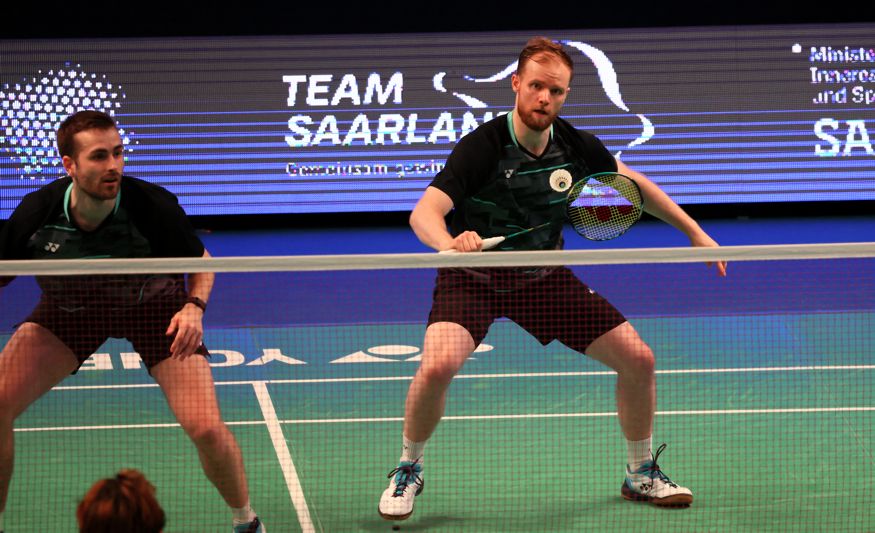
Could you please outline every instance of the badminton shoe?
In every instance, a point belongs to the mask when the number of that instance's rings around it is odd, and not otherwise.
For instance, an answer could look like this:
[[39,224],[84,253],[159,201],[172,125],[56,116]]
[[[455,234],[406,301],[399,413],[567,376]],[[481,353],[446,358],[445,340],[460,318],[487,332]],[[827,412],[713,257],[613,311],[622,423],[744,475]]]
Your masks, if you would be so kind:
[[621,488],[622,495],[625,499],[633,501],[648,502],[658,506],[667,507],[688,507],[693,501],[692,492],[687,488],[678,485],[663,473],[657,462],[662,451],[666,448],[666,444],[662,444],[657,450],[652,460],[645,463],[634,472],[630,471],[628,465],[626,469],[626,478]]
[[233,533],[266,533],[266,529],[260,521],[259,517],[255,517],[251,522],[234,526]]
[[421,475],[422,467],[418,460],[413,462],[403,461],[386,476],[390,479],[389,487],[383,492],[378,508],[378,512],[385,520],[405,520],[413,513],[414,498],[422,492],[424,485],[424,481]]

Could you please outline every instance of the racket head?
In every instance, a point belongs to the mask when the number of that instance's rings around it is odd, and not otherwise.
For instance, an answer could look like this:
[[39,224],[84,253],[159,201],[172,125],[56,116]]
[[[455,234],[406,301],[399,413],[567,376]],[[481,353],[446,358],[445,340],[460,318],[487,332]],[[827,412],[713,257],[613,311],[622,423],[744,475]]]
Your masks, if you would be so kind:
[[597,241],[609,240],[620,236],[639,220],[643,211],[643,199],[639,186],[628,176],[614,172],[604,172],[591,175],[575,183],[568,193],[566,203],[566,214],[575,231],[586,239]]

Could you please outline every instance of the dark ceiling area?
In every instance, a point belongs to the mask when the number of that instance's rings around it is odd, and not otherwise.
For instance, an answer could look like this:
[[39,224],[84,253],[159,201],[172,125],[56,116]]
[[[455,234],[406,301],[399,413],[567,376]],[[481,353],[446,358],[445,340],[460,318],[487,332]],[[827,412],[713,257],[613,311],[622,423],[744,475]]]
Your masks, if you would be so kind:
[[181,1],[67,2],[42,3],[18,0],[4,5],[0,38],[141,37],[159,36],[290,35],[528,30],[549,34],[549,30],[571,29],[772,24],[802,24],[875,21],[875,2],[837,3],[820,2],[806,6],[803,2],[756,2],[747,0],[735,2],[693,1],[665,2],[623,1],[577,2],[532,2],[462,1],[424,2],[420,1],[316,2],[250,0],[225,4]]

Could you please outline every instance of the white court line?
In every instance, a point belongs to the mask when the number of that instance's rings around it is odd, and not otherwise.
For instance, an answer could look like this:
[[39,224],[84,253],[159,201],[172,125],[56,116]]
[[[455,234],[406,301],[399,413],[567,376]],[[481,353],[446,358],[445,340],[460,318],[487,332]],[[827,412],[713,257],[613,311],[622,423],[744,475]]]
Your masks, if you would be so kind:
[[[57,431],[103,430],[132,429],[174,428],[181,427],[179,423],[154,423],[152,424],[134,424],[112,425],[84,426],[63,426],[51,427],[29,428],[17,428],[13,431],[20,432],[34,432]],[[267,423],[261,419],[257,421],[241,421],[225,422],[226,425],[233,426],[245,426],[264,425]]]
[[[875,370],[875,365],[809,365],[803,366],[768,367],[713,368],[656,370],[656,375],[701,374],[776,372],[820,371]],[[504,373],[482,374],[458,374],[454,379],[494,379],[509,378],[609,376],[617,374],[611,370],[603,371],[545,372],[535,373]],[[411,381],[413,376],[379,376],[373,377],[326,378],[292,379],[279,379],[258,381],[267,384],[347,383],[362,382],[397,381]],[[131,388],[157,388],[158,384],[152,384],[65,386],[59,386],[51,389],[55,391],[74,390],[122,389]],[[237,385],[253,385],[254,381],[218,381],[214,384],[218,386]]]
[[292,502],[297,514],[300,525],[303,533],[311,533],[315,530],[304,495],[302,487],[286,441],[281,428],[277,414],[265,382],[260,381],[252,383],[257,398],[283,473]]
[[15,428],[14,432],[35,432],[58,431],[102,430],[131,429],[171,428],[180,427],[179,423],[157,423],[155,424],[135,424],[113,425],[85,426],[50,427],[28,428]]
[[[663,416],[682,415],[714,415],[812,413],[847,412],[875,412],[875,407],[837,407],[835,408],[795,408],[761,409],[713,410],[663,411],[657,411],[656,415]],[[546,419],[555,418],[589,418],[612,417],[616,416],[617,412],[595,412],[593,413],[565,413],[482,415],[450,415],[442,417],[442,421],[461,420],[465,421],[478,420]],[[295,419],[281,421],[282,424],[354,423],[396,422],[403,421],[403,417],[376,417],[374,418],[327,419]]]
[[[835,407],[752,409],[679,410],[675,411],[657,411],[655,415],[664,416],[738,415],[743,414],[780,414],[813,413],[864,412],[875,412],[875,406],[863,406],[861,407]],[[272,437],[282,424],[298,425],[309,424],[366,423],[389,422],[402,422],[404,417],[382,417],[331,419],[295,419],[279,420],[273,411],[273,420],[258,421],[225,422],[229,425],[267,425],[270,429]],[[465,421],[476,420],[548,419],[553,418],[595,418],[616,416],[616,412],[596,412],[592,413],[538,413],[491,415],[450,415],[442,417],[442,420],[461,420]],[[88,430],[139,429],[179,427],[177,423],[153,424],[57,427],[37,428],[15,428],[15,432],[61,431]],[[280,432],[279,437],[289,459],[288,463],[292,471],[293,479],[298,480],[284,438]]]

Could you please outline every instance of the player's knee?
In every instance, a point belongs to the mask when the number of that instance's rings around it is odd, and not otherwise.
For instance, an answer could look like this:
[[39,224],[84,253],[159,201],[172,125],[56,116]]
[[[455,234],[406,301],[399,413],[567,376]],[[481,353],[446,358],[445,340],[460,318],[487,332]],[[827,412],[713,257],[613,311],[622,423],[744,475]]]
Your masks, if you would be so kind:
[[443,364],[441,365],[430,365],[420,369],[420,374],[422,378],[431,383],[447,383],[451,381],[458,371],[455,365],[449,365]]
[[625,359],[627,368],[636,375],[641,376],[652,376],[655,372],[655,358],[653,352],[647,345],[642,343],[629,351]]
[[224,441],[228,438],[229,433],[225,425],[220,422],[208,424],[200,424],[188,430],[189,436],[198,448],[213,448],[222,445]]
[[448,351],[442,351],[439,353],[435,353],[423,358],[423,362],[419,370],[421,377],[430,382],[442,382],[447,383],[451,381],[461,368],[466,360],[466,356]]

